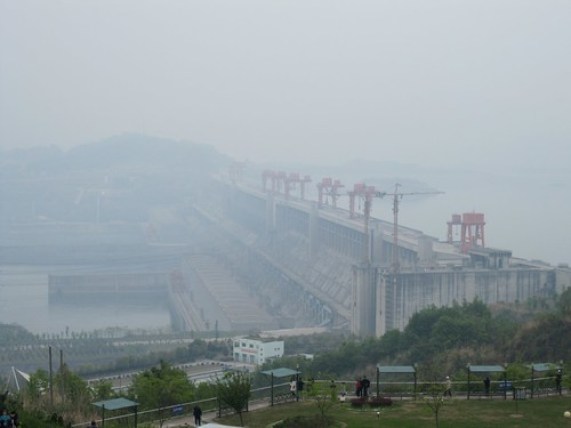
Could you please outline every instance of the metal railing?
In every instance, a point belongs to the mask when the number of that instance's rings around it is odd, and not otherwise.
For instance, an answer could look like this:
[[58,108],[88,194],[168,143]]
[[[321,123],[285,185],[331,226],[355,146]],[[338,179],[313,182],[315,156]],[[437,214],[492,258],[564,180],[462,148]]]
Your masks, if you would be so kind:
[[[513,381],[507,380],[491,381],[490,393],[486,394],[484,383],[478,383],[473,378],[469,384],[467,380],[453,382],[452,393],[454,397],[467,398],[496,398],[521,399],[562,394],[568,390],[558,390],[553,377],[539,378]],[[214,413],[219,417],[223,415],[235,413],[233,409],[222,405],[216,397],[184,403],[138,412],[137,417],[138,424],[151,423],[192,416],[194,406],[199,405],[204,413]],[[416,383],[416,394],[414,387],[414,382],[379,382],[379,396],[404,399],[416,399],[433,393],[434,387],[438,382],[427,382],[421,381]],[[272,402],[272,393],[274,405],[296,401],[289,389],[289,382],[276,384],[272,387],[268,386],[252,389],[246,412],[253,406],[265,405],[269,406]],[[326,380],[316,380],[305,383],[305,389],[299,396],[304,397],[308,395],[311,388],[315,388],[325,394],[329,394],[333,383],[336,387],[336,396],[356,397],[354,389],[354,381],[340,380],[336,381]],[[110,428],[130,426],[130,422],[124,422],[135,419],[135,413],[130,413],[105,417],[105,427]],[[372,381],[369,393],[370,397],[376,397],[376,382]],[[85,421],[71,426],[74,428],[85,428],[90,422]]]

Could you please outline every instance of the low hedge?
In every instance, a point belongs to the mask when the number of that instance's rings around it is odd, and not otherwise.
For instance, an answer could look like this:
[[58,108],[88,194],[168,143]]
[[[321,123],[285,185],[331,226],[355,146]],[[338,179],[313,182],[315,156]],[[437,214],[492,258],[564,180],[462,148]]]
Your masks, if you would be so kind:
[[373,407],[384,407],[392,405],[392,399],[387,397],[359,397],[350,399],[350,403],[352,407],[362,407],[366,405]]

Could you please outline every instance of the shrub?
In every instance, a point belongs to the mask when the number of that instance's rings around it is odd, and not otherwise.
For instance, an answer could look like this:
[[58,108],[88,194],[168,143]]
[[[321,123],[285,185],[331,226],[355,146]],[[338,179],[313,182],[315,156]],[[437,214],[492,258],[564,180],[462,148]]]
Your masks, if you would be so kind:
[[392,403],[392,399],[388,397],[384,397],[380,396],[381,397],[372,397],[369,401],[369,405],[372,407],[384,407],[391,406],[393,402]]
[[359,397],[355,398],[351,398],[350,401],[352,407],[361,407],[365,405],[368,401],[368,397]]
[[388,397],[384,397],[359,397],[350,399],[350,403],[352,407],[361,407],[367,404],[372,407],[384,407],[392,405],[392,399]]

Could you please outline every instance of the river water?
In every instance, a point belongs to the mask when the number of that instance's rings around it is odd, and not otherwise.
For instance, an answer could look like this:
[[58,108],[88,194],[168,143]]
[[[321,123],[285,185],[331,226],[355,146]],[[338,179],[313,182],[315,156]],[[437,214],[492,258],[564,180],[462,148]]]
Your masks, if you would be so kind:
[[0,323],[17,323],[33,333],[64,334],[74,332],[87,332],[95,330],[102,330],[115,327],[156,331],[162,331],[170,329],[170,316],[165,303],[150,303],[136,302],[130,303],[109,301],[102,305],[83,303],[50,305],[48,299],[48,278],[49,268],[44,268],[32,266],[0,266]]

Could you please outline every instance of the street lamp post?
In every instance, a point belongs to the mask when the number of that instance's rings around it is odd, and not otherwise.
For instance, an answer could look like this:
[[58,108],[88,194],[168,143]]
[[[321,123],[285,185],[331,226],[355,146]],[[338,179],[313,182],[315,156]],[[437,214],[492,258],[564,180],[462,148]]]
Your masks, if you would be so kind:
[[299,400],[299,362],[296,366],[296,402],[300,401]]

